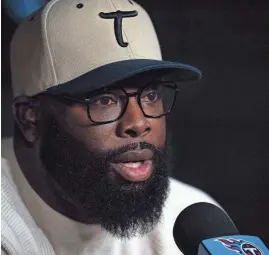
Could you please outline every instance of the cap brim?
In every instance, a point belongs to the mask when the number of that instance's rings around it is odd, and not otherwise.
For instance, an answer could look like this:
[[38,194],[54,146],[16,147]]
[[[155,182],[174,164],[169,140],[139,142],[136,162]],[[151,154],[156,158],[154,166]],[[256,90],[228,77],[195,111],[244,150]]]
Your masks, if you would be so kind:
[[104,87],[111,86],[111,85],[135,75],[149,71],[156,70],[162,70],[170,72],[177,75],[173,75],[173,82],[188,81],[193,81],[201,79],[202,75],[200,70],[192,66],[180,63],[166,61],[146,59],[134,59],[132,60],[127,60],[116,62],[111,63],[100,67],[93,70],[83,75],[65,83],[54,86],[48,89],[47,92],[54,94],[70,93],[74,94],[93,91]]

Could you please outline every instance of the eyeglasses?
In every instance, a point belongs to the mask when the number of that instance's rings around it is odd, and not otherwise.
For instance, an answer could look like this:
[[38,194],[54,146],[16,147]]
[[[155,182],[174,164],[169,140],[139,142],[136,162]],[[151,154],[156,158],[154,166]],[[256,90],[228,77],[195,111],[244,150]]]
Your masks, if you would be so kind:
[[119,120],[124,114],[128,106],[129,98],[136,97],[139,106],[145,117],[150,118],[159,118],[170,113],[175,103],[178,90],[177,86],[174,82],[155,81],[142,88],[138,89],[137,92],[129,93],[124,88],[105,88],[90,94],[85,98],[82,99],[65,95],[54,96],[68,101],[87,105],[86,106],[88,118],[95,124],[107,124]]

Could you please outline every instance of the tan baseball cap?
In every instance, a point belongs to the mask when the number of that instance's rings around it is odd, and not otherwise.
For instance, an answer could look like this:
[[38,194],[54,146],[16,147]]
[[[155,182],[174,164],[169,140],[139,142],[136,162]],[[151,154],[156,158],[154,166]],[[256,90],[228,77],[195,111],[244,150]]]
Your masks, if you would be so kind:
[[151,70],[164,69],[178,72],[178,80],[192,80],[201,78],[201,71],[191,66],[175,62],[163,61],[157,36],[150,18],[145,10],[132,0],[52,0],[27,20],[20,24],[13,37],[11,44],[11,69],[13,93],[14,97],[21,96],[32,96],[45,91],[56,94],[89,92],[107,86],[136,74]]

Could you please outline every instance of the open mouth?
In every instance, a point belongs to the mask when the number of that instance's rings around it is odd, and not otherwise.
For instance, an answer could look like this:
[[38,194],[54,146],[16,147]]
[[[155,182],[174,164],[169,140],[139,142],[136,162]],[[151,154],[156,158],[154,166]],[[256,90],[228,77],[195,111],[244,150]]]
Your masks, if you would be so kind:
[[115,162],[111,163],[113,169],[125,179],[134,182],[139,182],[144,181],[150,177],[152,173],[152,164],[153,152],[150,150],[142,150],[140,151],[130,151],[126,153],[122,154],[115,158]]

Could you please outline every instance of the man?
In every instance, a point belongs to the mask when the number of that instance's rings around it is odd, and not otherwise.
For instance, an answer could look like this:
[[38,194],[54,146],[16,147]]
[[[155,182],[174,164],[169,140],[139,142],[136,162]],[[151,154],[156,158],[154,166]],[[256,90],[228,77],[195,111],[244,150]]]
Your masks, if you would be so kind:
[[15,129],[14,140],[4,140],[2,144],[3,157],[2,162],[2,253],[7,254],[128,254],[181,254],[173,239],[172,230],[177,215],[190,204],[201,201],[214,202],[209,196],[198,190],[169,177],[169,142],[166,138],[166,123],[165,116],[170,113],[176,100],[177,88],[176,82],[192,80],[199,80],[201,75],[198,69],[184,64],[162,61],[159,44],[151,21],[144,9],[131,0],[84,0],[80,2],[72,0],[53,0],[18,27],[11,44],[11,58],[12,84],[14,97],[13,110],[15,121]]

